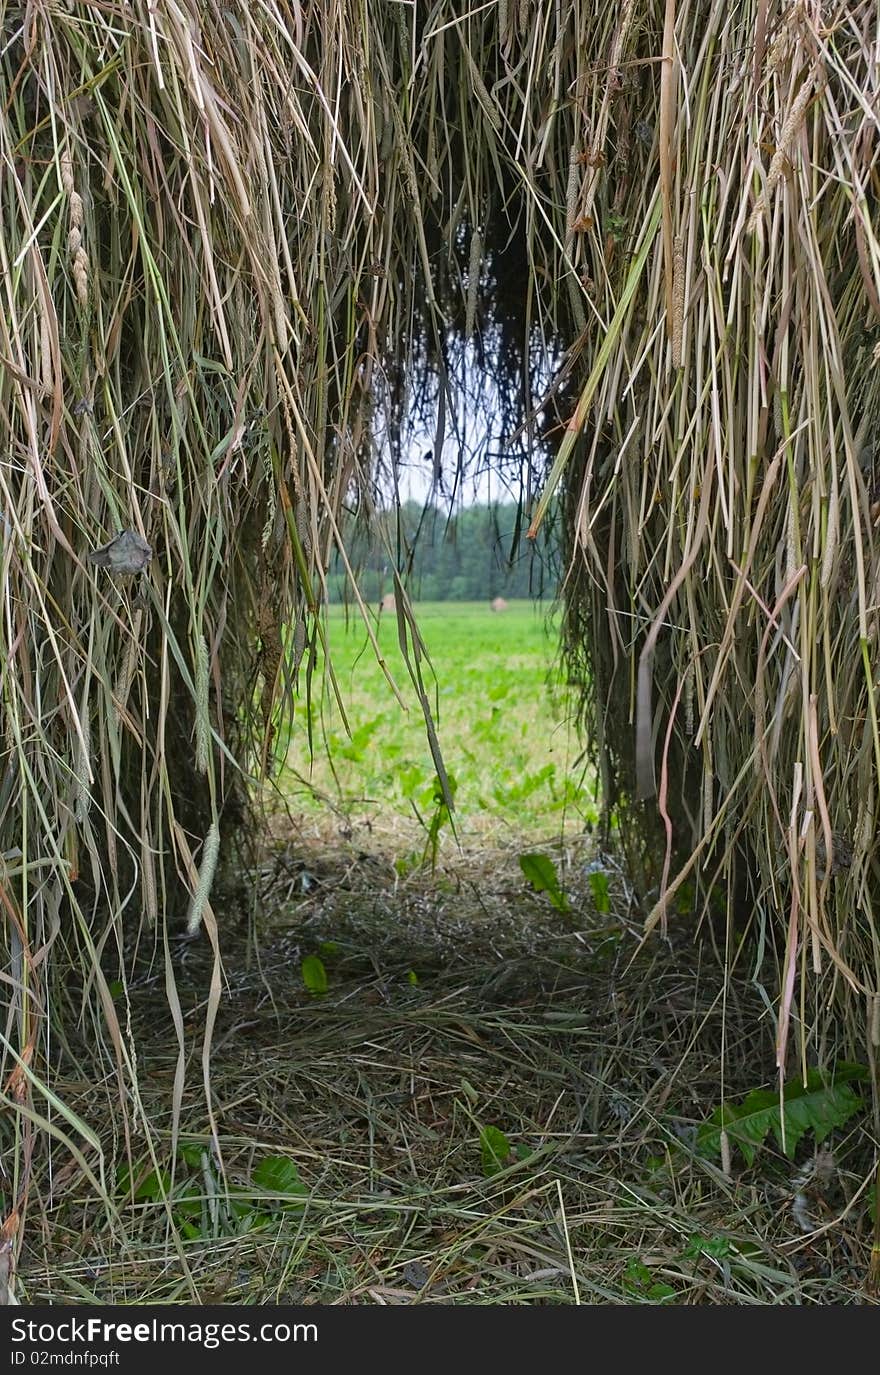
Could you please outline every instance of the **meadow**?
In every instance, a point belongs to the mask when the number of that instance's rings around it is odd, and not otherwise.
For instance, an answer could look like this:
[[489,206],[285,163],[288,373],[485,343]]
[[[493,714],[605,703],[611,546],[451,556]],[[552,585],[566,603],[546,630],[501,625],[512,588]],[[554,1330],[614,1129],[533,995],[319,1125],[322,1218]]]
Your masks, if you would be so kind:
[[[558,625],[551,608],[515,600],[506,612],[494,614],[486,603],[418,603],[414,611],[431,662],[424,675],[443,756],[455,796],[454,830],[462,841],[520,836],[547,839],[595,821],[597,808],[595,785],[575,727],[573,699],[560,674],[557,661]],[[394,613],[377,613],[374,628],[387,666],[409,707],[403,711],[383,674],[358,613],[336,606],[328,610],[327,641],[351,733],[347,732],[322,662],[312,680],[312,700],[294,721],[285,770],[279,784],[295,809],[308,816],[329,805],[353,821],[392,825],[416,819],[428,838],[438,813],[437,783],[423,716],[398,643],[398,627]]]

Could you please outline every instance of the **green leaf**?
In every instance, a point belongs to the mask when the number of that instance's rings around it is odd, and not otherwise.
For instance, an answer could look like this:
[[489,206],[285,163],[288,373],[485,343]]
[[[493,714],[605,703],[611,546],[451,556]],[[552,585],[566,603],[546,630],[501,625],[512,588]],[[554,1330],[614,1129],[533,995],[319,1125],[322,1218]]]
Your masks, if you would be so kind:
[[301,973],[305,986],[310,993],[317,995],[326,993],[328,989],[328,980],[325,967],[321,959],[316,955],[309,955],[304,958],[301,965]]
[[[168,1171],[162,1169],[158,1172],[154,1169],[143,1176],[135,1186],[133,1194],[134,1201],[143,1202],[156,1201],[169,1192],[171,1185],[171,1177]],[[126,1165],[120,1171],[118,1177],[118,1187],[122,1193],[131,1193],[132,1173]],[[140,1164],[135,1166],[134,1177],[137,1181],[143,1168]]]
[[394,861],[394,867],[399,877],[404,878],[421,867],[421,854],[411,854],[404,856],[399,856]]
[[704,1255],[717,1259],[727,1258],[731,1253],[731,1244],[728,1238],[719,1236],[709,1238],[694,1234],[690,1237],[683,1255],[690,1258],[695,1258]]
[[650,1284],[653,1278],[651,1270],[638,1258],[631,1258],[627,1265],[624,1274],[624,1282],[628,1287],[633,1286],[642,1288]]
[[818,1145],[836,1128],[843,1126],[863,1108],[862,1100],[850,1085],[852,1081],[864,1080],[869,1074],[864,1066],[841,1062],[830,1075],[816,1069],[808,1071],[806,1085],[800,1078],[784,1086],[781,1112],[778,1092],[758,1088],[752,1091],[741,1104],[724,1104],[698,1129],[697,1152],[703,1155],[720,1155],[721,1132],[726,1131],[731,1144],[738,1146],[749,1165],[753,1164],[758,1149],[772,1131],[781,1150],[791,1159],[803,1137],[809,1130],[813,1132]]
[[511,1145],[504,1133],[496,1127],[490,1125],[483,1128],[480,1133],[481,1158],[483,1173],[486,1177],[491,1177],[507,1167],[511,1153]]
[[675,1297],[675,1290],[667,1283],[654,1280],[652,1272],[639,1258],[632,1258],[624,1271],[623,1282],[624,1288],[634,1295],[655,1302],[662,1303]]
[[550,857],[541,853],[528,853],[519,856],[519,863],[524,876],[537,892],[546,892],[554,906],[561,911],[570,911],[570,905],[560,885],[556,865]]
[[283,1156],[265,1157],[257,1166],[253,1173],[253,1182],[256,1187],[270,1194],[300,1199],[308,1195],[308,1190],[301,1178],[294,1162]]
[[178,1150],[178,1154],[185,1163],[192,1168],[200,1168],[202,1161],[203,1147],[197,1143],[184,1141],[179,1143]]
[[190,1220],[201,1218],[204,1200],[199,1186],[193,1181],[186,1185],[175,1200],[175,1216],[179,1215]]
[[666,1283],[658,1281],[650,1285],[646,1292],[646,1297],[650,1300],[659,1303],[663,1303],[676,1297],[676,1292],[673,1287]]
[[596,870],[589,873],[588,880],[596,909],[600,915],[606,915],[610,913],[610,901],[608,877],[606,873],[600,870]]

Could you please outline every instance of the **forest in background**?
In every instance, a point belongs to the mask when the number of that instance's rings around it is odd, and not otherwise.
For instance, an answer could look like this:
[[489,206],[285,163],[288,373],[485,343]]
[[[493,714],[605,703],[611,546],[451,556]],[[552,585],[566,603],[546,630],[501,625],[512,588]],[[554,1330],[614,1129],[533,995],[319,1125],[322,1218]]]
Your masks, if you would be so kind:
[[[357,574],[360,593],[367,602],[374,602],[392,590],[394,568],[402,573],[411,596],[420,601],[478,601],[497,597],[551,599],[557,595],[559,576],[559,552],[556,532],[550,520],[539,542],[526,541],[527,517],[522,507],[512,502],[468,506],[451,514],[437,505],[408,501],[397,511],[382,512],[368,524],[353,516],[343,539],[351,563]],[[330,602],[342,602],[351,594],[344,565],[337,552],[326,580]]]

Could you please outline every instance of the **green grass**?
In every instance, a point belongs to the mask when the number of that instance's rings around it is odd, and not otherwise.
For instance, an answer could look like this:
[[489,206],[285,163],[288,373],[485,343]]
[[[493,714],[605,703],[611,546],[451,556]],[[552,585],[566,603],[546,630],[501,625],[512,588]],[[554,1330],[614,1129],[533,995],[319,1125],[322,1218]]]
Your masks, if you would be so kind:
[[[463,835],[501,828],[524,834],[553,833],[594,819],[596,806],[592,776],[576,763],[581,752],[564,688],[555,674],[556,628],[550,611],[524,601],[511,603],[508,612],[495,614],[483,603],[423,603],[415,606],[417,620],[435,674],[425,674],[443,757],[454,787],[456,829]],[[380,616],[376,635],[391,674],[409,705],[403,712],[381,671],[360,619],[335,606],[329,611],[328,644],[352,734],[347,734],[323,671],[316,674],[311,713],[315,757],[310,759],[305,709],[294,724],[282,787],[305,811],[322,806],[322,797],[352,817],[420,817],[428,827],[436,814],[435,773],[422,714],[397,642],[397,622],[393,613]],[[307,780],[317,792],[313,797],[299,780]]]

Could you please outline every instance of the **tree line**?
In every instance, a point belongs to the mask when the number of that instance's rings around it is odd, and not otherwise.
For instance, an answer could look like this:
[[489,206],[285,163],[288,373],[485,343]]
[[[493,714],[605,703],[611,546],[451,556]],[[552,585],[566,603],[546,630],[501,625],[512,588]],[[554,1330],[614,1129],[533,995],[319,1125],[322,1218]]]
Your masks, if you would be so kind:
[[[552,520],[534,543],[525,537],[529,519],[523,508],[512,502],[468,506],[451,515],[438,506],[410,501],[395,510],[380,513],[368,523],[352,517],[342,528],[346,551],[357,576],[360,592],[366,601],[376,601],[392,590],[395,567],[401,574],[412,597],[425,601],[470,601],[524,598],[554,598],[558,587],[558,543]],[[337,552],[328,576],[329,599],[335,603],[351,595],[344,566]]]

